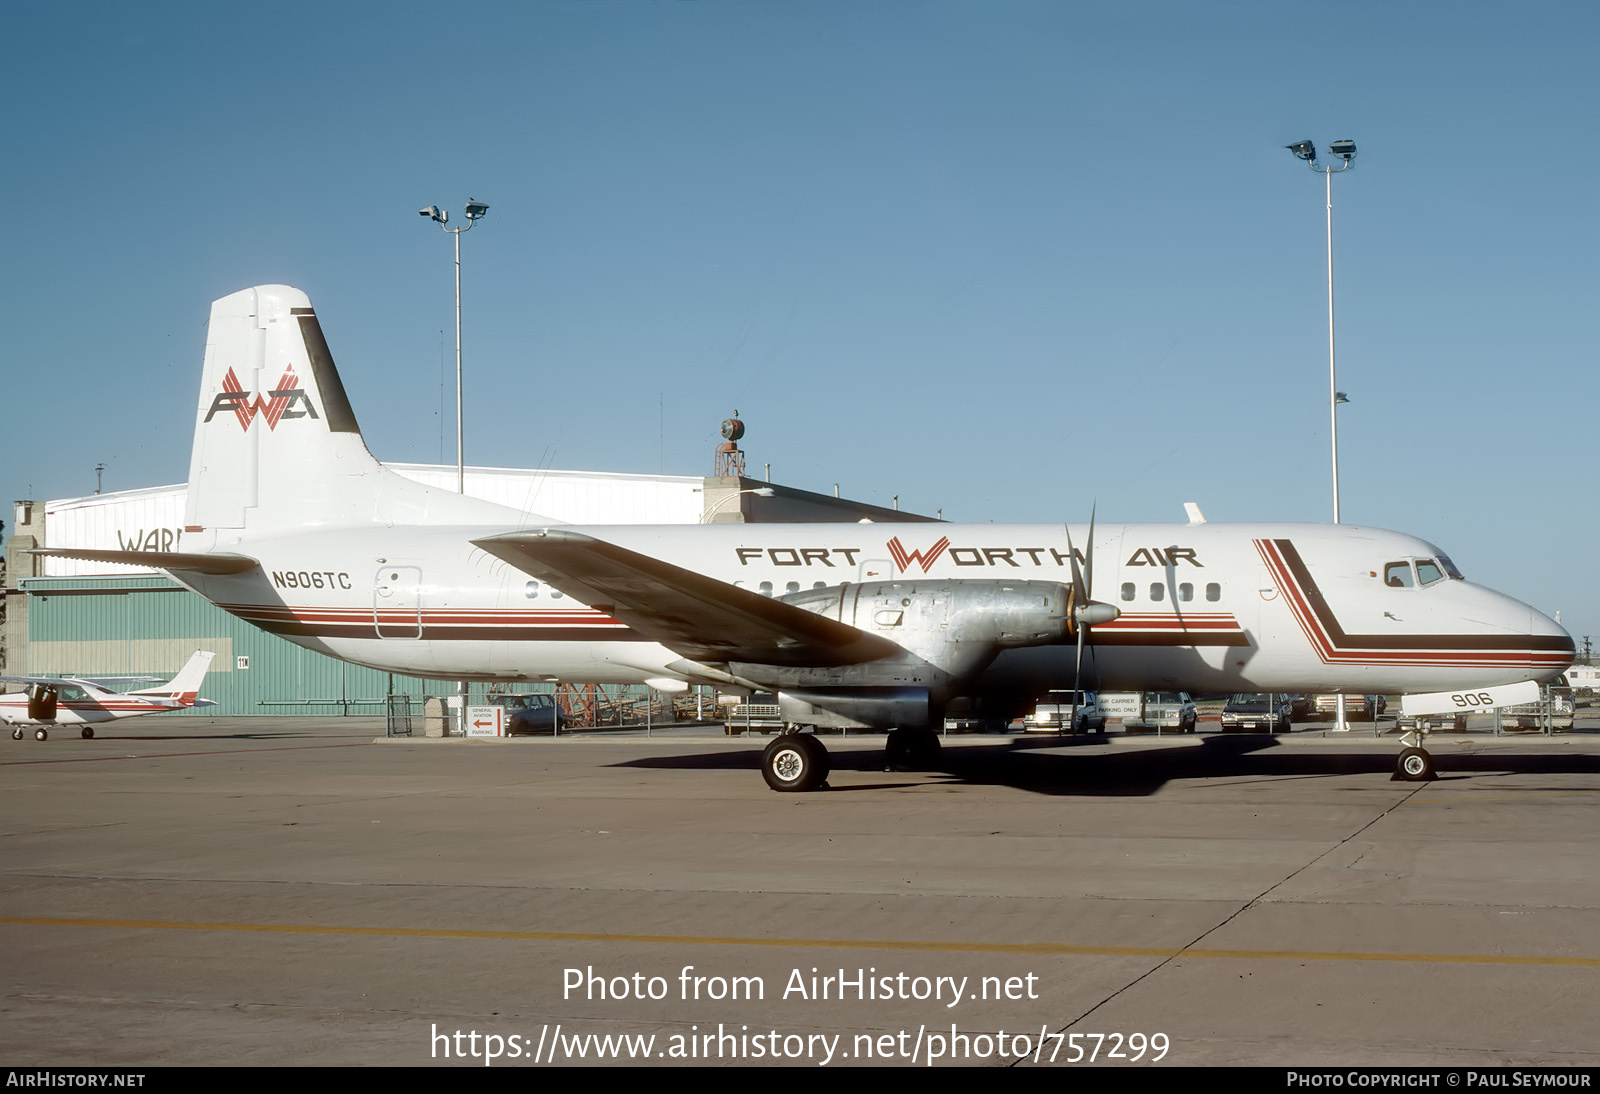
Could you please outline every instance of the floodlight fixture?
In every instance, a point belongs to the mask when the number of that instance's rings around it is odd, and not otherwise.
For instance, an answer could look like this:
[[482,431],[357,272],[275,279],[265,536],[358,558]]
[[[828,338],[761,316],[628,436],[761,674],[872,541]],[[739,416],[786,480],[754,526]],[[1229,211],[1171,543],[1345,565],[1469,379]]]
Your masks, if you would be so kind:
[[1309,140],[1302,140],[1286,146],[1296,157],[1313,164],[1316,159],[1316,150],[1314,144]]
[[1348,163],[1356,155],[1356,144],[1351,140],[1341,140],[1330,143],[1329,150],[1331,155],[1342,157]]
[[469,221],[474,221],[482,218],[486,215],[489,208],[487,204],[469,198],[469,200],[465,207],[465,214]]
[[419,210],[419,214],[443,225],[448,222],[448,212],[442,210],[436,205],[430,205]]

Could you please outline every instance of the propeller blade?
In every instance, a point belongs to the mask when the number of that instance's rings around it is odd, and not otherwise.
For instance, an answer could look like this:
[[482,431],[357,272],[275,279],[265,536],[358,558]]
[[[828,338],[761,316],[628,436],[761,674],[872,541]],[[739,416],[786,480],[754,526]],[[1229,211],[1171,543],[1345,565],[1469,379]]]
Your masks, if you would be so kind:
[[1093,502],[1091,508],[1091,519],[1089,525],[1089,540],[1086,551],[1084,567],[1085,601],[1092,600],[1093,576],[1094,536],[1095,515],[1097,507],[1097,502]]
[[1072,580],[1075,604],[1080,607],[1086,604],[1088,600],[1088,594],[1078,560],[1078,556],[1074,546],[1070,532],[1070,527],[1064,525],[1069,557],[1071,562]]

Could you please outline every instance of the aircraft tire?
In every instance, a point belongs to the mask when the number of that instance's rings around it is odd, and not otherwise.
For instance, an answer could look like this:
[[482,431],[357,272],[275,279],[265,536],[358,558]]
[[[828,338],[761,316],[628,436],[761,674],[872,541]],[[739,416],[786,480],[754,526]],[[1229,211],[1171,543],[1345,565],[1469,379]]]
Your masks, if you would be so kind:
[[825,782],[830,770],[827,749],[814,735],[799,733],[787,733],[779,736],[765,747],[762,757],[763,777],[771,789],[781,792],[807,792],[817,789]]
[[92,739],[94,736],[94,731],[92,727],[84,727],[81,732],[81,737],[84,739]]
[[933,731],[924,730],[897,729],[889,732],[885,746],[885,759],[886,771],[912,771],[925,770],[937,766],[942,750],[941,742]]
[[1397,760],[1396,777],[1402,781],[1423,781],[1435,778],[1434,765],[1431,755],[1423,749],[1409,746],[1401,751]]
[[12,739],[18,741],[22,740],[24,737],[23,729],[19,728],[14,728],[12,732]]
[[40,728],[35,731],[34,736],[37,741],[46,741],[48,738],[48,734],[47,730],[43,728]]

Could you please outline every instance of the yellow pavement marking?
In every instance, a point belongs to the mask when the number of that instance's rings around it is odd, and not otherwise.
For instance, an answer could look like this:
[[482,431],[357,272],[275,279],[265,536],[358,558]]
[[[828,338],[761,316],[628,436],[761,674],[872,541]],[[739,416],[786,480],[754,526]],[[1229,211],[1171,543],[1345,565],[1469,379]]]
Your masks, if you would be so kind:
[[530,931],[506,931],[417,928],[191,922],[49,917],[0,917],[0,925],[63,926],[131,929],[212,931],[487,940],[667,944],[863,950],[887,950],[950,953],[985,953],[1056,956],[1098,956],[1254,960],[1341,961],[1600,967],[1600,957],[1522,955],[1275,950],[1067,945],[1060,943],[939,942],[906,940],[816,939]]

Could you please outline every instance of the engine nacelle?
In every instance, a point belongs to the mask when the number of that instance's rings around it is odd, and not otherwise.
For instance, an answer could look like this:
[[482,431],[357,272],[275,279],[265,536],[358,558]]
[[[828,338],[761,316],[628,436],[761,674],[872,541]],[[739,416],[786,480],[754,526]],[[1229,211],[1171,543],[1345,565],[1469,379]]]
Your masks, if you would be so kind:
[[778,693],[780,715],[786,723],[841,729],[874,729],[926,727],[931,721],[930,689],[914,687],[846,687],[785,690]]
[[902,580],[840,585],[784,595],[781,600],[894,642],[904,651],[873,661],[826,668],[735,663],[728,666],[733,675],[779,693],[781,717],[792,724],[871,729],[926,727],[941,717],[944,705],[963,691],[1004,649],[1070,641],[1069,587],[1058,582],[986,580]]
[[1069,587],[1058,582],[986,580],[956,581],[907,581],[903,580],[840,585],[788,594],[781,600],[888,639],[949,674],[959,677],[982,669],[1003,649],[1063,642],[1070,637]]

